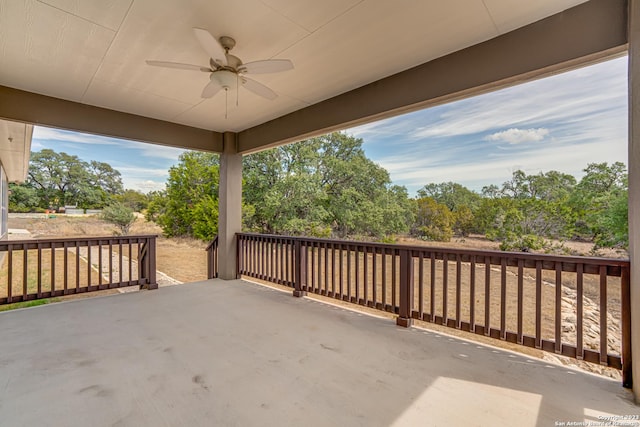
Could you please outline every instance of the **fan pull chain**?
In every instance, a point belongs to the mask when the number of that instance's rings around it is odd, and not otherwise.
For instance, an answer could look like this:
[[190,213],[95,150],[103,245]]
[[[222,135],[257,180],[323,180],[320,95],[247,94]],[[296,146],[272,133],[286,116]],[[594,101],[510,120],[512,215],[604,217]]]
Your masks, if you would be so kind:
[[225,87],[225,121],[228,117],[228,89],[229,88]]
[[240,79],[238,74],[236,74],[237,79],[236,88],[236,107],[238,107],[239,103],[239,89]]

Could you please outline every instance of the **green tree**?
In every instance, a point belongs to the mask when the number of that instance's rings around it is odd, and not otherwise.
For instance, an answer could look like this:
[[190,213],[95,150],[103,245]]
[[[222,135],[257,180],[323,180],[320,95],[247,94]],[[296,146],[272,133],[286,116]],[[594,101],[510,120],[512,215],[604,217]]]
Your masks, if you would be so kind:
[[[217,154],[191,151],[183,153],[180,157],[178,164],[170,168],[165,192],[155,193],[152,197],[147,214],[147,219],[156,221],[162,228],[164,233],[167,237],[183,236],[197,236],[206,240],[217,234],[217,203],[219,179],[219,159]],[[206,232],[203,222],[212,225],[212,229]],[[215,218],[202,218],[211,215]]]
[[19,185],[19,184],[10,183],[9,186],[10,193],[9,198],[9,212],[30,212],[39,207],[39,198],[36,189],[26,184]]
[[605,163],[591,163],[584,170],[585,174],[578,184],[569,200],[569,204],[575,213],[576,218],[575,227],[577,236],[582,238],[591,239],[599,245],[608,246],[626,247],[628,243],[628,222],[623,220],[622,214],[628,201],[628,177],[625,164],[617,162],[610,165]]
[[449,241],[453,235],[452,225],[454,220],[453,215],[446,205],[436,202],[432,197],[424,197],[416,200],[416,206],[417,210],[413,227],[412,234],[426,240],[443,241]]
[[246,156],[244,160],[244,201],[255,210],[246,225],[251,230],[272,233],[324,236],[333,234],[341,237],[350,236],[363,236],[380,237],[388,234],[406,232],[412,213],[406,191],[403,187],[393,186],[386,171],[367,158],[362,147],[363,140],[340,133],[333,133],[316,138]]
[[141,212],[146,209],[149,204],[150,200],[150,195],[146,195],[140,192],[135,190],[127,189],[120,194],[114,195],[114,200],[123,204],[131,209],[135,212]]
[[[76,156],[56,152],[50,149],[45,149],[31,154],[27,181],[21,187],[34,189],[38,199],[35,205],[29,206],[30,210],[37,208],[47,209],[52,208],[57,208],[67,205],[76,205],[82,208],[100,208],[105,206],[109,203],[112,196],[122,192],[122,185],[120,173],[107,164],[93,161],[89,163],[83,161]],[[17,197],[23,197],[24,191],[13,197],[14,205],[18,207]],[[34,199],[30,199],[28,203],[33,203]]]
[[135,221],[136,217],[131,209],[120,203],[114,203],[104,208],[101,214],[102,219],[117,226],[121,235],[125,235],[128,234],[131,226]]
[[456,211],[460,206],[465,206],[471,210],[476,209],[480,202],[481,196],[475,192],[468,189],[460,184],[452,182],[437,183],[439,184],[431,183],[426,185],[417,191],[419,198],[429,197],[433,198],[436,202],[446,205],[451,212]]

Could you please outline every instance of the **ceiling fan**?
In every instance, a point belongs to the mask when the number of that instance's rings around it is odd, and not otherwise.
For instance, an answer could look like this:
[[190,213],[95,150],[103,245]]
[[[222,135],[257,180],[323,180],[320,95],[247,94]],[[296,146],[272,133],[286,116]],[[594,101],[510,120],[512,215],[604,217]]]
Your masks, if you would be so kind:
[[286,71],[294,68],[293,63],[287,59],[280,59],[260,60],[247,63],[243,63],[239,58],[229,53],[236,43],[234,39],[225,35],[216,40],[207,30],[199,28],[193,28],[194,34],[203,48],[210,56],[208,67],[198,65],[152,60],[146,60],[147,65],[204,72],[210,73],[210,81],[204,88],[201,94],[201,98],[211,98],[221,90],[237,89],[242,86],[255,94],[270,100],[277,98],[277,94],[265,85],[245,76],[247,74],[262,74]]

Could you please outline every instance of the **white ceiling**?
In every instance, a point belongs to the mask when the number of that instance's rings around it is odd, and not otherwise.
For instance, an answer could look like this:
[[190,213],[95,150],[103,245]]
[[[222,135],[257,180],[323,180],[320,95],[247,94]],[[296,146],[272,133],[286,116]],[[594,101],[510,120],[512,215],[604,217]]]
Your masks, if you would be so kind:
[[[579,0],[236,0],[0,0],[0,85],[214,131],[240,131],[447,54],[484,41],[584,2]],[[208,57],[193,36],[192,27],[206,28],[215,36],[230,35],[238,42],[232,53],[246,62],[271,58],[289,58],[296,65],[294,70],[278,74],[254,76],[279,94],[277,100],[269,101],[240,88],[238,106],[233,92],[228,94],[228,116],[225,120],[225,93],[221,92],[211,99],[203,100],[199,95],[209,78],[205,73],[147,66],[144,60],[149,59],[207,65]]]

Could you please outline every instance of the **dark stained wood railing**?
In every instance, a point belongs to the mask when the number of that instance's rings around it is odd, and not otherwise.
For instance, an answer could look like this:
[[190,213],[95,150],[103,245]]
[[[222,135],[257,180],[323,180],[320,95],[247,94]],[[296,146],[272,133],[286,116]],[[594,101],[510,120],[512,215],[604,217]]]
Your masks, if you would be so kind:
[[207,254],[207,278],[209,279],[218,278],[218,236],[216,235],[206,248]]
[[99,237],[0,241],[0,253],[3,257],[0,272],[0,304],[5,304],[131,286],[140,286],[150,289],[157,289],[156,272],[156,236],[124,236],[120,237]]
[[629,260],[625,260],[413,246],[240,233],[238,237],[238,274],[290,287],[298,297],[309,292],[397,314],[398,325],[409,326],[416,319],[498,339],[620,369],[625,387],[631,387],[631,376]]

